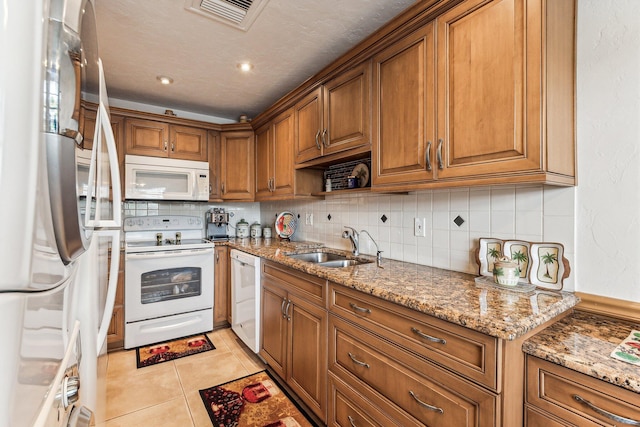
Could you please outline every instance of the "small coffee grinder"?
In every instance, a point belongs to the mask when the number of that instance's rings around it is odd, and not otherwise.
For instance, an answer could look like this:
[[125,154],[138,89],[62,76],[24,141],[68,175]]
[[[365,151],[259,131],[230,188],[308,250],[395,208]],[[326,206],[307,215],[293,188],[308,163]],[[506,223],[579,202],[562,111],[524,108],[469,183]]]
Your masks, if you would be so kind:
[[227,225],[229,221],[229,214],[225,212],[225,208],[212,208],[206,212],[207,234],[207,238],[210,240],[224,240],[228,239],[227,229]]

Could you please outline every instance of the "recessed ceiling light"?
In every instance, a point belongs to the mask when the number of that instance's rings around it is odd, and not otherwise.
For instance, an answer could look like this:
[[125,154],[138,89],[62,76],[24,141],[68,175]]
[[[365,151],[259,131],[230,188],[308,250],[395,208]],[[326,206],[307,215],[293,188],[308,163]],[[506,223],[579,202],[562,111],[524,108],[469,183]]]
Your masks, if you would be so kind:
[[247,72],[253,69],[253,65],[251,63],[247,62],[245,62],[237,64],[237,66],[241,71],[246,72]]
[[157,79],[160,83],[164,85],[168,85],[173,83],[173,79],[167,76],[163,76],[159,75],[158,77],[157,75]]

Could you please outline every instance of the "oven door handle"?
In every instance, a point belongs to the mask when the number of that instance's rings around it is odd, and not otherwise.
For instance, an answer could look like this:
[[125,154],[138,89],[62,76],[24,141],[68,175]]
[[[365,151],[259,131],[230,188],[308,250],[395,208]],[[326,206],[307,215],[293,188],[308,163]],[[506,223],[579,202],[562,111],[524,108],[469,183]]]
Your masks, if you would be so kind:
[[213,246],[210,248],[194,249],[174,251],[145,252],[137,253],[126,253],[126,259],[138,259],[142,260],[157,259],[171,257],[173,258],[178,257],[184,257],[197,255],[201,255],[212,254],[213,256],[214,250]]

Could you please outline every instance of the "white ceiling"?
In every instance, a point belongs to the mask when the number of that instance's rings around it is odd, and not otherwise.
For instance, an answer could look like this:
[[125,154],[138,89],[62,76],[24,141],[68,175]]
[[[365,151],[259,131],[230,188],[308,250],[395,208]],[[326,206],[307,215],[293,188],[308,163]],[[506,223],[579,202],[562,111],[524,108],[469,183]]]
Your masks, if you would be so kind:
[[[237,29],[186,10],[184,0],[98,0],[96,6],[100,54],[104,64],[109,97],[234,120],[242,114],[254,117],[412,4],[415,0],[270,0],[247,32]],[[235,67],[241,61],[250,61],[255,67],[244,75]],[[155,77],[159,75],[166,75],[175,79],[171,86],[161,86]]]

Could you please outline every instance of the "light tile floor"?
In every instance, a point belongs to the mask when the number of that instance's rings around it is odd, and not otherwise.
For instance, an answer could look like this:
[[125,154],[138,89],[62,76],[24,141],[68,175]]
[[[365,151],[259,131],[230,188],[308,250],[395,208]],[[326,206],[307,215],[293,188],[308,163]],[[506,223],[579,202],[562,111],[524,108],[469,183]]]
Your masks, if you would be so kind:
[[106,421],[96,427],[210,427],[211,423],[199,394],[199,390],[230,381],[263,370],[265,366],[256,355],[245,346],[230,329],[223,329],[207,334],[216,348],[211,351],[139,369],[136,368],[136,357],[135,350],[113,352],[108,355],[107,368],[107,405],[105,417]]

